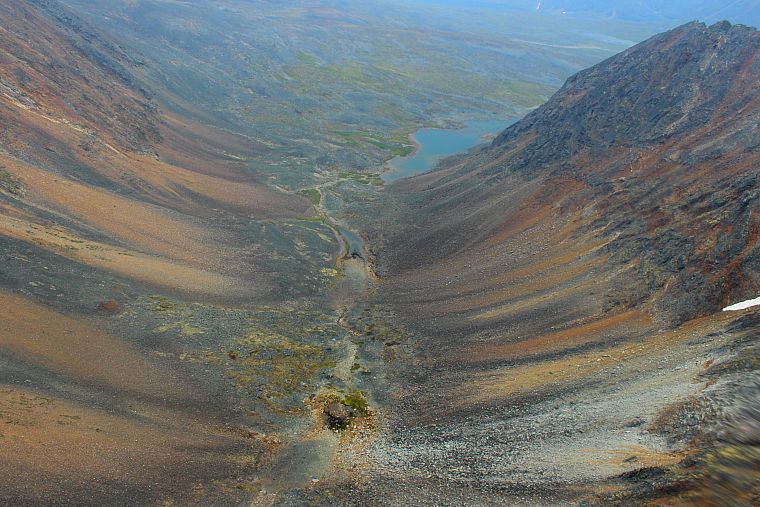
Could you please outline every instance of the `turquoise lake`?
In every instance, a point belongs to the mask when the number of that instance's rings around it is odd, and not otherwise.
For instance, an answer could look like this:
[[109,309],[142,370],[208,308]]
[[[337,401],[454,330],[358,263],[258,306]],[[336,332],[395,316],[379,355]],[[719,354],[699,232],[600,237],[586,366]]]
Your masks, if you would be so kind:
[[434,168],[439,161],[446,157],[465,152],[471,148],[486,141],[485,136],[494,135],[514,123],[515,120],[489,120],[487,121],[467,121],[463,129],[447,129],[427,128],[418,130],[411,137],[419,147],[415,153],[406,157],[397,157],[391,160],[387,164],[390,170],[382,175],[385,182],[389,183],[398,179],[422,173]]

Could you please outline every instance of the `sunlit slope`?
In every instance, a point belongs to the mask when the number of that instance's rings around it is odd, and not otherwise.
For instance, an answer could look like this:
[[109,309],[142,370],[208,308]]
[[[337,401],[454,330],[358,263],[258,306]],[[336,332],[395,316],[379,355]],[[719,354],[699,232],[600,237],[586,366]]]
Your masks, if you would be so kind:
[[[247,161],[256,148],[245,138],[160,108],[140,76],[141,61],[57,2],[4,1],[0,5],[0,283],[0,503],[10,505],[154,504],[160,502],[234,504],[246,495],[234,485],[250,480],[277,444],[250,429],[252,412],[266,431],[285,423],[266,408],[297,401],[264,400],[251,393],[273,383],[264,375],[232,362],[224,349],[273,321],[285,326],[298,318],[297,311],[283,317],[254,312],[254,307],[321,292],[320,268],[331,266],[339,247],[329,228],[312,219],[315,210],[307,200],[267,185],[252,172]],[[310,350],[300,352],[301,369],[291,375],[300,390],[328,360],[315,356],[311,369],[302,369]]]

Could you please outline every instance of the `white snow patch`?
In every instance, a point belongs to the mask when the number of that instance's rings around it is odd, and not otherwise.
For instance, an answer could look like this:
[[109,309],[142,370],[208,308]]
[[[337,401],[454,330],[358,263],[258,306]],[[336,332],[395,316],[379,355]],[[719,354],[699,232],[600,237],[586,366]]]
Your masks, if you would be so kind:
[[749,308],[756,306],[760,306],[760,297],[753,299],[731,305],[723,309],[723,311],[734,311],[741,310]]

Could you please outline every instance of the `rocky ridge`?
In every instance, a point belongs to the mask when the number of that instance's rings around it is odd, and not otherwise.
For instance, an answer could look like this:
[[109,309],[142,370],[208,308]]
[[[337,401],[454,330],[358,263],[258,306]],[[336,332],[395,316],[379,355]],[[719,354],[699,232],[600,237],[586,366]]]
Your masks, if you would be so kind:
[[550,100],[483,147],[445,161],[437,169],[388,188],[390,216],[376,221],[373,237],[381,279],[379,299],[394,308],[417,337],[415,361],[409,363],[386,438],[373,448],[377,470],[367,491],[401,491],[390,504],[407,495],[431,503],[447,500],[485,506],[496,496],[512,504],[676,502],[751,505],[756,497],[757,445],[733,445],[737,437],[725,437],[741,426],[742,442],[756,439],[757,359],[757,308],[736,313],[720,311],[728,304],[756,297],[760,290],[759,204],[760,34],[755,29],[723,22],[709,26],[694,22],[655,37],[570,78]]

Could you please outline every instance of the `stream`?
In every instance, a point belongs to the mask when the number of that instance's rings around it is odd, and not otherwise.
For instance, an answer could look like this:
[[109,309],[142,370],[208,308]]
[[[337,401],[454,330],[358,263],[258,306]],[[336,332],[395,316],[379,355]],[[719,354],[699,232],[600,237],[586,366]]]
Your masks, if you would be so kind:
[[[333,370],[334,380],[345,388],[362,391],[379,420],[383,419],[383,408],[391,388],[384,356],[387,341],[365,335],[360,315],[368,311],[367,303],[377,281],[363,237],[336,218],[320,203],[316,207],[325,224],[331,228],[340,248],[335,260],[335,268],[342,274],[331,292],[336,322],[345,332],[344,337],[331,346],[341,348],[342,357]],[[330,430],[311,431],[307,438],[293,441],[281,451],[275,466],[275,478],[269,485],[269,491],[260,493],[254,501],[254,505],[268,505],[273,495],[319,482],[341,465],[335,459],[342,444],[341,436]],[[393,169],[382,176],[386,183],[433,169],[442,158],[464,152],[488,139],[513,122],[506,120],[466,122],[465,127],[460,129],[421,129],[410,136],[417,146],[415,153],[407,157],[393,159],[386,164]],[[351,445],[362,445],[359,441]]]

